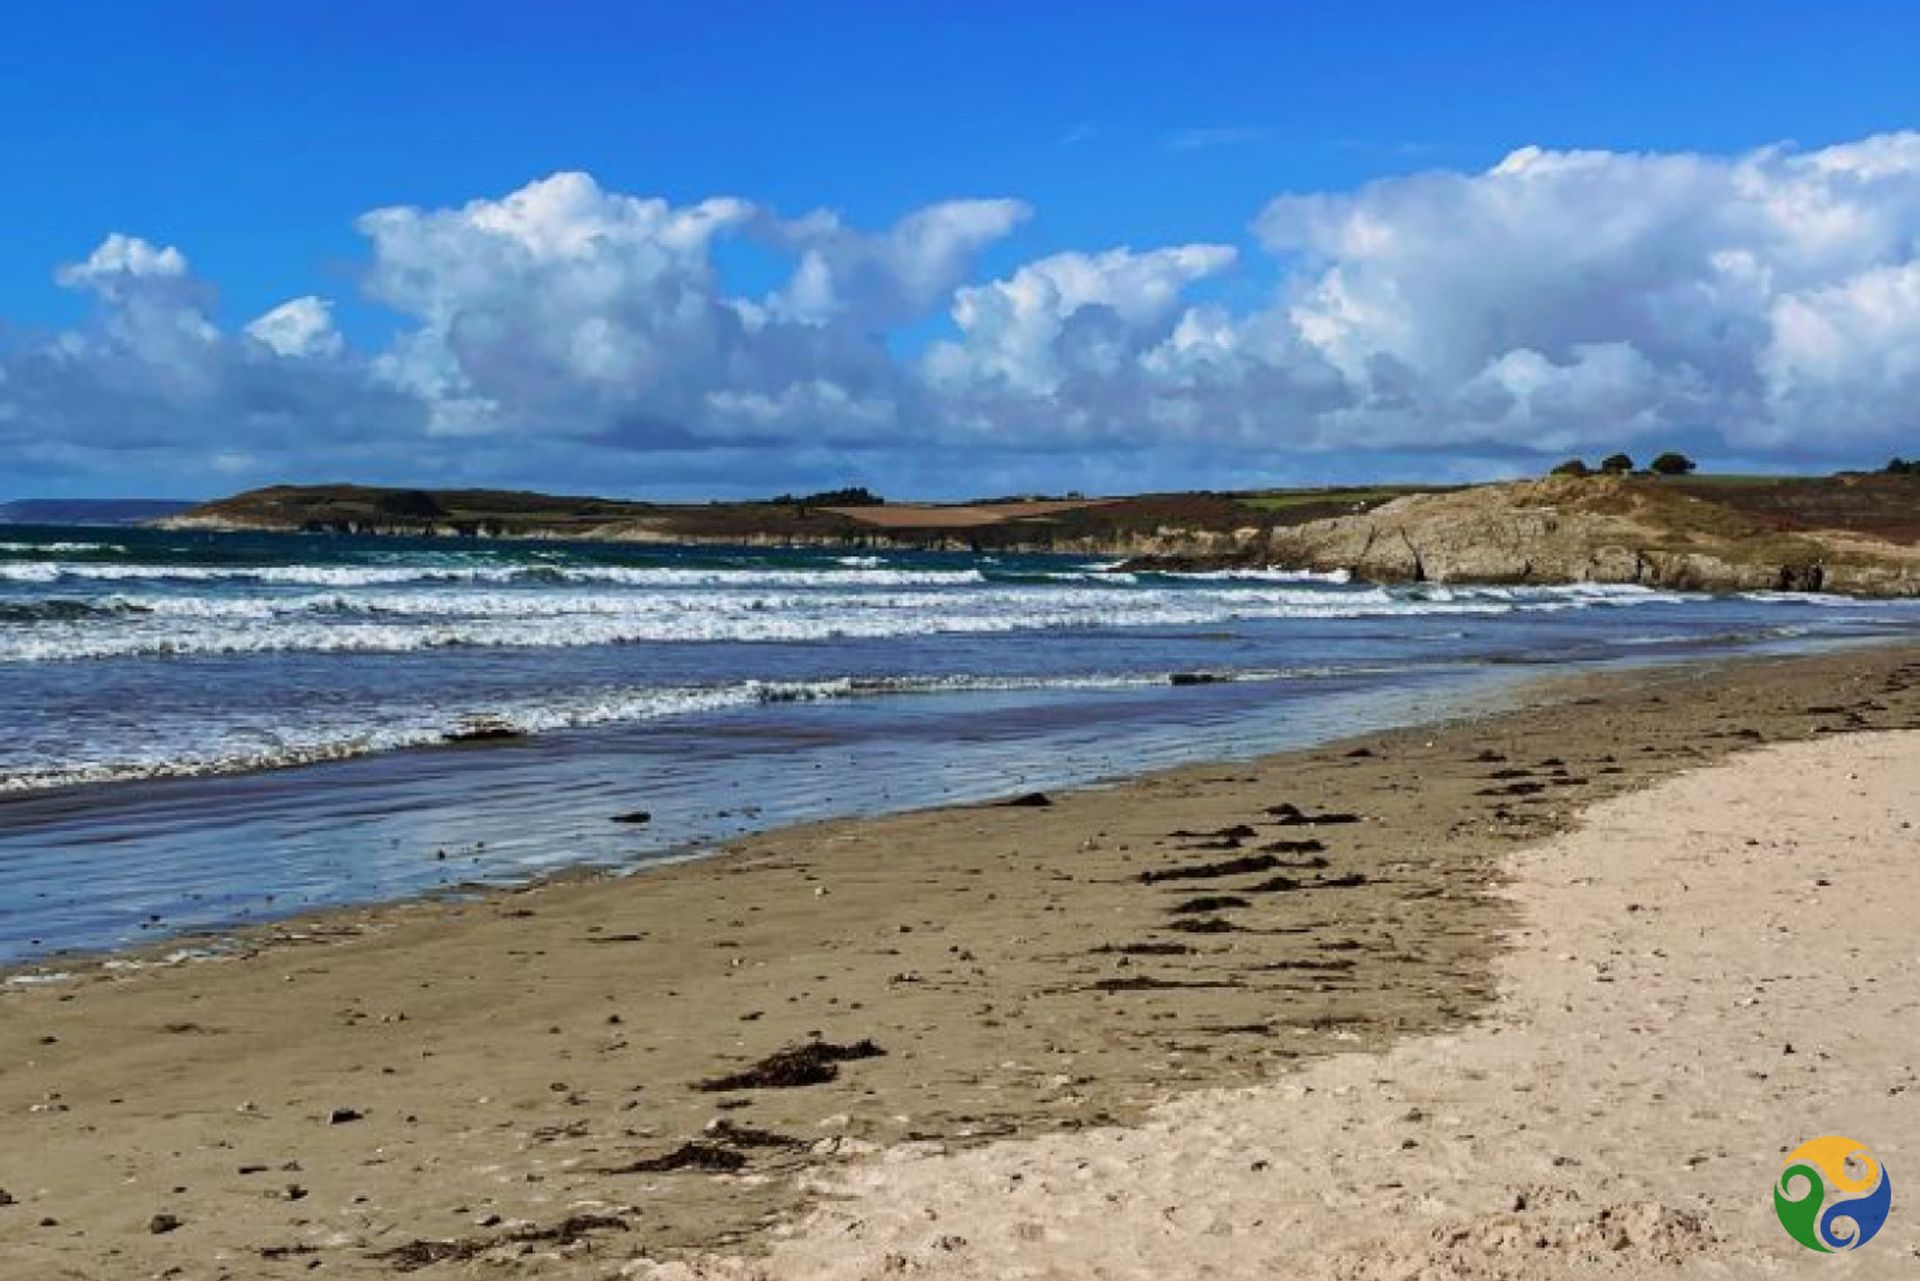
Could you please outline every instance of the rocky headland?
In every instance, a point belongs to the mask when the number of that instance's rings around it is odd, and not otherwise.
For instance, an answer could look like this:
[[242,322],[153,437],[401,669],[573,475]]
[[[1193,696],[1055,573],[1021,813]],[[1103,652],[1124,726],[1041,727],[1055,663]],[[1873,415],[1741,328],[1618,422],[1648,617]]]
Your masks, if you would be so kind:
[[1813,502],[1769,511],[1748,492],[1720,501],[1708,486],[1638,477],[1558,477],[1404,496],[1364,512],[1236,533],[1232,546],[1136,560],[1127,567],[1203,569],[1248,566],[1346,572],[1369,581],[1501,584],[1629,583],[1672,590],[1830,592],[1880,596],[1920,595],[1920,546],[1911,527],[1920,520],[1920,488],[1904,477],[1861,476],[1824,482],[1824,512]]
[[1920,596],[1920,475],[1849,473],[1828,477],[1657,477],[1645,475],[1562,476],[1455,488],[1380,487],[1050,498],[1023,497],[954,504],[813,502],[807,499],[699,504],[664,504],[501,491],[386,489],[351,486],[276,486],[209,503],[156,522],[168,528],[481,538],[542,538],[619,542],[1083,554],[1119,558],[1130,571],[1260,568],[1345,572],[1368,581],[1501,584],[1605,583],[1706,591],[1819,591],[1879,596]]

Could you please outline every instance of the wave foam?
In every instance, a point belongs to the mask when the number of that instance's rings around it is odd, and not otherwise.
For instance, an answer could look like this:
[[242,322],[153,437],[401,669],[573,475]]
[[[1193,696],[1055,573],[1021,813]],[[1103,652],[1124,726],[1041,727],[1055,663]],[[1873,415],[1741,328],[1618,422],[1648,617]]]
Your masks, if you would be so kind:
[[[298,725],[255,720],[196,735],[191,743],[158,744],[142,754],[38,766],[0,777],[0,793],[22,793],[88,784],[246,772],[344,760],[382,752],[446,744],[479,724],[516,736],[665,719],[765,705],[875,697],[1029,691],[1114,690],[1171,685],[1172,673],[1098,673],[1062,676],[955,676],[845,677],[806,681],[748,681],[730,685],[618,688],[557,693],[479,709],[390,708],[371,715],[356,711],[334,721],[303,716]],[[1334,668],[1226,671],[1218,675],[1228,681],[1267,681],[1338,674]]]
[[921,590],[832,593],[777,591],[688,593],[500,592],[323,593],[294,596],[142,595],[114,598],[124,616],[0,626],[0,662],[259,653],[279,651],[393,653],[451,647],[558,648],[627,643],[769,642],[1048,630],[1207,626],[1244,620],[1291,618],[1348,618],[1435,614],[1498,614],[1542,606],[1499,600],[1428,601],[1405,599],[1383,589],[1329,591],[1302,587],[1129,590],[1063,584],[1047,586],[983,586],[961,593]]
[[0,553],[28,553],[42,556],[53,555],[68,555],[92,553],[124,554],[129,550],[125,545],[108,543],[59,541],[43,543],[11,541],[0,541]]
[[351,565],[229,566],[32,561],[0,565],[0,582],[35,584],[68,581],[249,584],[354,588],[430,584],[567,584],[670,588],[904,586],[964,586],[986,581],[979,570],[894,569],[852,566],[836,569],[786,569],[643,567],[537,564],[426,564],[406,566]]

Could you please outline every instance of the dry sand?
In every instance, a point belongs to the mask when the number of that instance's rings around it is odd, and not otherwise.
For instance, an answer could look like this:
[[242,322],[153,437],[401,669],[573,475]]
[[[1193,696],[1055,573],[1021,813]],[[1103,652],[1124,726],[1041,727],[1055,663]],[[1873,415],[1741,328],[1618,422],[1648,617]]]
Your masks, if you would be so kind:
[[[767,1276],[856,1274],[935,1259],[968,1275],[1131,1275],[1138,1262],[1270,1262],[1320,1205],[1312,1239],[1332,1247],[1405,1219],[1416,1263],[1431,1223],[1463,1223],[1465,1244],[1534,1224],[1483,1217],[1522,1189],[1550,1232],[1612,1232],[1600,1209],[1661,1198],[1668,1171],[1694,1196],[1722,1173],[1762,1210],[1772,1154],[1837,1124],[1801,1096],[1908,1043],[1878,1024],[1911,976],[1912,950],[1853,958],[1843,933],[1741,978],[1736,955],[1703,974],[1683,944],[1663,943],[1674,991],[1709,990],[1724,967],[1761,1005],[1658,1003],[1620,976],[1640,953],[1636,930],[1755,925],[1720,909],[1784,863],[1761,861],[1782,834],[1757,807],[1724,815],[1633,790],[1761,743],[1920,727],[1920,663],[1911,649],[1570,681],[1530,712],[1385,734],[1245,764],[1182,769],[1027,807],[954,809],[773,832],[718,858],[639,876],[322,916],[253,935],[231,960],[145,968],[80,968],[68,982],[0,989],[0,1277],[616,1276],[637,1260],[769,1245],[768,1227],[806,1211],[806,1177],[848,1169],[862,1209],[830,1208]],[[1593,851],[1594,887],[1638,896],[1604,927],[1626,932],[1619,958],[1577,933],[1582,897],[1527,869],[1514,898],[1497,897],[1511,852],[1563,830],[1585,798],[1624,797],[1669,837],[1694,827],[1764,842],[1679,897],[1615,882]],[[1801,1049],[1776,1070],[1686,1058],[1691,1041],[1634,1030],[1697,1017],[1712,1035],[1771,1037],[1785,976],[1863,993],[1778,1035]],[[1760,1134],[1682,1143],[1684,1110],[1661,1124],[1667,1147],[1630,1154],[1610,1149],[1631,1103],[1785,1090]],[[883,1053],[826,1066],[811,1085],[696,1089],[794,1045],[857,1046],[869,1037]],[[1809,870],[1875,810],[1815,791],[1825,844],[1798,851],[1809,909],[1836,910],[1848,870]],[[1648,1236],[1697,1261],[1704,1236],[1771,1244],[1711,1205],[1706,1219],[1631,1220],[1621,1260],[1647,1261]],[[1531,969],[1585,1013],[1541,1032],[1521,979]],[[1902,1169],[1894,1122],[1865,1111],[1847,1121]],[[1499,1129],[1499,1077],[1540,1078]],[[1546,909],[1514,958],[1498,960],[1499,930]],[[1913,904],[1891,872],[1859,908]],[[1484,1044],[1487,1080],[1474,1082],[1454,1058]],[[1189,1092],[1278,1080],[1244,1099]],[[1506,986],[1496,1023],[1460,1034]],[[1341,1081],[1354,1111],[1320,1113]],[[1144,1131],[1121,1129],[1186,1091]],[[1898,1258],[1898,1223],[1871,1251]]]
[[1910,1276],[1920,1269],[1920,1215],[1897,1195],[1888,1225],[1857,1254],[1815,1259],[1781,1232],[1769,1195],[1786,1151],[1819,1134],[1842,1134],[1870,1145],[1891,1171],[1920,1171],[1920,791],[1920,732],[1844,737],[1765,750],[1596,806],[1576,833],[1515,856],[1509,894],[1521,912],[1493,1016],[1464,1033],[1413,1039],[1385,1054],[1326,1059],[1272,1086],[1185,1096],[1138,1129],[1096,1131],[933,1158],[902,1153],[834,1180],[841,1196],[761,1262],[635,1269],[646,1278],[813,1278],[1293,1278],[1325,1281],[1613,1277]]

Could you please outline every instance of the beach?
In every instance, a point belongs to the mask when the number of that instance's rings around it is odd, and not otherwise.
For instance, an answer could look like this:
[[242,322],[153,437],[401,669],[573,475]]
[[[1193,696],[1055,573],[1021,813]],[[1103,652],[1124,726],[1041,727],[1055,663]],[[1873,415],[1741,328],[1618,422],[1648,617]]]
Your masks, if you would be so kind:
[[0,1281],[1708,1281],[1920,1277],[1920,563],[1920,5],[1429,5],[263,5],[96,2],[18,8],[0,56],[13,215],[0,285]]
[[1384,1055],[1350,1054],[1322,1060],[1267,1087],[1190,1095],[1157,1112],[1149,1125],[855,1166],[834,1182],[835,1200],[763,1260],[638,1269],[649,1278],[1042,1278],[1285,1277],[1313,1281],[1521,1281],[1597,1277],[1901,1276],[1920,1260],[1920,1231],[1899,1206],[1857,1254],[1815,1259],[1780,1230],[1767,1190],[1795,1147],[1821,1133],[1865,1143],[1890,1174],[1920,1155],[1920,1123],[1910,1098],[1920,1083],[1908,1030],[1920,1012],[1920,967],[1912,948],[1912,908],[1920,902],[1919,734],[1840,737],[1760,751],[1594,807],[1578,832],[1512,859],[1513,950],[1496,962],[1499,1004],[1470,1030],[1409,1040]]
[[[9,1054],[0,1082],[0,1249],[22,1276],[379,1276],[856,1275],[1055,1276],[1213,1273],[1350,1277],[1572,1275],[1581,1267],[1708,1276],[1729,1257],[1798,1263],[1752,1222],[1782,1152],[1815,1133],[1851,1133],[1899,1163],[1897,1015],[1913,994],[1912,949],[1893,946],[1912,908],[1912,729],[1920,726],[1920,654],[1891,646],[1814,657],[1651,668],[1541,680],[1526,710],[1380,732],[1250,761],[1180,767],[1096,788],[787,828],[734,841],[723,854],[623,878],[583,877],[447,900],[328,911],[244,932],[225,958],[177,964],[74,965],[62,981],[7,984],[0,1001]],[[1857,973],[1827,956],[1846,911],[1863,934]],[[1717,1097],[1726,1113],[1688,1144],[1673,1123]],[[1546,1236],[1544,1272],[1508,1268],[1529,1233]],[[1668,1149],[1631,1152],[1643,1103]],[[1896,1220],[1863,1265],[1912,1250]],[[1795,975],[1790,1008],[1775,1020],[1768,976]],[[1755,918],[1791,941],[1755,958]],[[1670,859],[1700,870],[1675,899]],[[1754,1066],[1794,1042],[1790,1073]],[[1512,1102],[1514,1081],[1532,1079],[1541,1107]],[[1849,1086],[1822,1053],[1866,1075]]]

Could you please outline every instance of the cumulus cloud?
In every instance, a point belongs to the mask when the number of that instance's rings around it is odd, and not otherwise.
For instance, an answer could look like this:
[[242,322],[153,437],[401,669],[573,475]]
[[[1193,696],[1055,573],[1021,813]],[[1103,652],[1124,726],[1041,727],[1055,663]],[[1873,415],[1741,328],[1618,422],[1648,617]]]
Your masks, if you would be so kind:
[[723,364],[743,323],[718,294],[709,252],[714,238],[749,221],[755,208],[747,201],[719,197],[686,207],[603,191],[587,174],[565,173],[534,183],[500,200],[476,200],[458,209],[385,208],[366,214],[357,223],[373,249],[365,286],[370,296],[412,319],[417,326],[376,361],[376,375],[426,404],[436,434],[463,435],[542,428],[562,435],[602,429],[624,412],[642,410],[669,424],[689,410],[714,366]]
[[1920,260],[1868,269],[1832,285],[1807,289],[1777,298],[1770,309],[1770,336],[1758,362],[1769,403],[1776,410],[1765,426],[1769,443],[1790,443],[1795,425],[1815,425],[1844,439],[1910,439],[1920,420]]
[[[92,301],[89,321],[64,333],[0,335],[0,445],[32,467],[108,474],[131,458],[193,477],[217,459],[236,476],[267,479],[359,468],[371,477],[535,480],[568,474],[615,486],[714,483],[713,458],[738,485],[780,484],[790,470],[952,485],[956,459],[1002,487],[1057,485],[1113,474],[1096,453],[1123,447],[1155,460],[1149,483],[1215,483],[1367,469],[1352,460],[1446,450],[1484,467],[1535,467],[1543,453],[1672,443],[1740,462],[1855,461],[1913,446],[1920,394],[1920,134],[1898,133],[1810,151],[1780,145],[1736,155],[1519,149],[1486,170],[1411,173],[1340,193],[1285,193],[1255,212],[1247,245],[1201,243],[1056,251],[982,280],[980,254],[1019,232],[1034,213],[1018,199],[944,200],[871,228],[827,210],[788,215],[742,196],[677,202],[608,190],[586,174],[562,173],[452,208],[381,208],[363,215],[362,303],[388,311],[396,336],[372,348],[348,341],[329,298],[301,295],[233,329],[221,328],[217,295],[179,249],[116,233],[54,278]],[[785,262],[778,285],[750,294],[728,279],[726,243],[736,240]]]
[[[1026,217],[1026,206],[1007,200],[952,201],[922,209],[882,232],[860,232],[829,212],[787,221],[748,200],[721,197],[683,206],[606,191],[586,174],[562,173],[498,200],[479,200],[453,210],[382,209],[359,220],[372,245],[369,294],[418,323],[375,362],[378,376],[422,400],[437,435],[567,436],[630,449],[681,448],[692,442],[799,436],[806,441],[865,440],[885,434],[896,421],[903,374],[884,346],[884,328],[916,318],[945,298],[967,273],[975,253]],[[791,279],[767,300],[729,293],[714,262],[717,241],[735,236],[752,238],[796,257]]]
[[55,273],[58,282],[69,287],[91,289],[110,294],[128,281],[147,279],[182,279],[188,275],[188,262],[176,247],[157,247],[138,237],[113,232],[83,261],[63,265]]
[[978,251],[1008,234],[1031,215],[1030,207],[1014,199],[946,201],[912,213],[881,234],[867,234],[846,225],[840,216],[824,210],[786,224],[771,218],[764,224],[772,239],[798,250],[801,257],[789,283],[770,300],[769,311],[779,317],[815,322],[851,319],[864,324],[894,324],[912,320],[941,305],[966,276]]
[[419,405],[372,385],[364,362],[348,360],[321,299],[300,298],[261,317],[236,336],[216,325],[217,291],[194,274],[184,252],[117,233],[106,238],[87,258],[57,268],[56,282],[91,297],[95,313],[83,327],[51,335],[0,335],[0,453],[27,475],[125,477],[199,489],[209,468],[266,475],[375,460],[395,438],[404,439],[423,415]]
[[344,350],[345,340],[333,323],[331,302],[313,295],[307,295],[289,301],[256,318],[245,327],[246,333],[279,355],[290,357],[338,356]]
[[[1526,442],[1531,428],[1545,428],[1556,446],[1686,431],[1716,435],[1730,448],[1818,454],[1912,430],[1912,418],[1892,411],[1905,372],[1887,357],[1903,325],[1899,278],[1911,268],[1920,231],[1920,134],[1899,134],[1808,153],[1773,147],[1740,157],[1517,150],[1484,174],[1435,173],[1379,182],[1346,195],[1281,196],[1256,223],[1264,244],[1299,264],[1285,311],[1296,330],[1344,374],[1358,401],[1337,423],[1365,442],[1384,444],[1438,432],[1440,440]],[[1865,342],[1840,380],[1810,350],[1842,330]]]
[[165,383],[191,382],[195,379],[219,336],[208,315],[215,297],[211,288],[191,275],[186,257],[175,246],[158,247],[140,238],[116,233],[107,237],[85,260],[62,265],[54,274],[58,283],[94,297],[104,321],[92,336],[68,334],[62,344],[65,355],[76,360],[90,354],[99,359],[131,361],[146,365]]
[[930,378],[941,384],[989,383],[1032,396],[1054,393],[1065,378],[1082,371],[1113,377],[1138,358],[1145,347],[1162,338],[1185,288],[1232,265],[1237,252],[1230,246],[1197,244],[1139,253],[1124,249],[1093,255],[1075,252],[1056,255],[1023,266],[1008,278],[958,290],[951,313],[960,339],[934,345],[924,363]]

